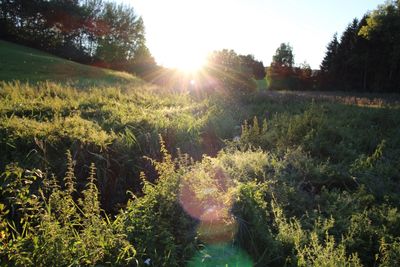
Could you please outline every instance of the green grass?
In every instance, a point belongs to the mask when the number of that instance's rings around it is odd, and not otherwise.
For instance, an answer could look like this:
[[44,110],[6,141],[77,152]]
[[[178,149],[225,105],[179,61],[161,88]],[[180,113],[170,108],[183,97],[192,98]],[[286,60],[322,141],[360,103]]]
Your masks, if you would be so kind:
[[[155,266],[397,266],[400,261],[400,114],[399,103],[385,96],[342,95],[264,91],[238,99],[219,98],[213,95],[199,99],[185,92],[175,93],[148,84],[125,80],[77,89],[82,76],[73,76],[67,84],[64,72],[57,81],[49,71],[49,81],[36,83],[0,82],[0,265],[46,266],[51,265],[144,265],[148,261]],[[30,49],[3,43],[19,51],[20,61],[31,58]],[[99,72],[98,80],[108,81],[109,71],[78,65]],[[20,70],[15,69],[7,76],[26,77]],[[37,53],[46,62],[49,55]],[[66,64],[76,64],[60,59],[50,57]]]
[[256,80],[257,88],[258,91],[266,91],[268,87],[267,80],[265,79],[261,79],[263,80]]
[[44,52],[34,49],[12,43],[0,40],[0,80],[5,81],[17,81],[34,82],[47,80],[61,82],[71,82],[77,85],[95,85],[119,83],[133,83],[131,82],[141,83],[140,79],[130,74],[81,64],[60,58]]

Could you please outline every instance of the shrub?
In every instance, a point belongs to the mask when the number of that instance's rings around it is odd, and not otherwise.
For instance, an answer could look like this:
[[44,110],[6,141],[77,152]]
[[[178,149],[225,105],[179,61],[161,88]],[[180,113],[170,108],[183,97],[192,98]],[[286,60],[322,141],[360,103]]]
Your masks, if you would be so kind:
[[154,266],[182,266],[189,260],[195,249],[194,240],[195,236],[194,227],[196,222],[187,215],[179,203],[179,197],[181,176],[180,176],[186,165],[183,160],[180,162],[183,170],[176,170],[174,161],[166,149],[164,141],[160,138],[161,148],[163,158],[160,162],[152,160],[154,166],[159,175],[156,185],[148,182],[144,174],[141,175],[143,183],[143,196],[134,198],[128,202],[126,211],[123,215],[124,227],[124,231],[127,235],[128,240],[137,248],[137,256],[140,264],[149,259]]

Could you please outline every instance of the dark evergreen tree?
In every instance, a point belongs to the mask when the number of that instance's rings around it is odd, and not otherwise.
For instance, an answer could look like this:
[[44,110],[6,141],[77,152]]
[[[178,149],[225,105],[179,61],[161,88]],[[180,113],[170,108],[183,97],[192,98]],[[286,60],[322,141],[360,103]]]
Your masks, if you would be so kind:
[[355,20],[347,27],[339,41],[335,37],[328,46],[326,54],[321,66],[321,74],[319,75],[320,89],[327,89],[359,91],[400,92],[400,1],[396,1],[390,1],[363,17],[361,21]]
[[328,44],[326,54],[320,66],[320,69],[323,74],[333,71],[333,67],[335,66],[334,61],[337,55],[338,51],[339,43],[337,37],[337,33],[335,33],[331,42]]

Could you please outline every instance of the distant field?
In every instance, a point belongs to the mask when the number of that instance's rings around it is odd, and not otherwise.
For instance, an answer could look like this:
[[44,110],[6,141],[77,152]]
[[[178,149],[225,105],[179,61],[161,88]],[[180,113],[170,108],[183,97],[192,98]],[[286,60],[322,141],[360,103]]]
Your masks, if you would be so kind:
[[88,84],[113,83],[140,82],[140,79],[128,73],[114,71],[106,69],[89,66],[63,59],[41,51],[23,46],[0,40],[0,80],[5,81],[10,81],[14,80],[32,82],[48,80],[54,81],[71,82],[82,85]]
[[391,93],[382,94],[374,93],[357,93],[338,91],[280,91],[281,94],[295,95],[307,98],[323,100],[339,103],[361,106],[378,107],[393,106],[400,106],[400,95]]
[[259,97],[268,97],[277,100],[283,98],[291,98],[293,101],[300,100],[316,101],[330,103],[342,104],[354,106],[376,108],[400,108],[400,95],[396,94],[388,94],[366,93],[357,93],[334,91],[288,91],[282,90],[278,91],[272,90],[268,90],[266,91],[260,91]]
[[263,91],[267,90],[267,82],[264,78],[263,80],[256,80],[257,87],[258,91]]

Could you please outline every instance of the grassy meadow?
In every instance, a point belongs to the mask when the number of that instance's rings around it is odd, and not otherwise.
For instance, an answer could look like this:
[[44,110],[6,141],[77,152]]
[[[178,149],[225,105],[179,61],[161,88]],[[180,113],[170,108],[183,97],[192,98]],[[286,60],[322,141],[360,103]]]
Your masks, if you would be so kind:
[[48,80],[61,82],[65,83],[68,82],[72,83],[76,86],[85,86],[118,83],[128,83],[141,82],[139,79],[127,73],[83,65],[75,62],[63,59],[35,49],[0,40],[0,81],[7,81],[35,82]]
[[400,105],[395,96],[377,95],[326,94],[266,91],[264,82],[258,82],[260,90],[239,99],[210,94],[199,97],[188,91],[175,91],[146,83],[131,75],[77,64],[34,50],[0,41],[0,247],[0,266],[78,266],[82,265],[143,266],[396,266],[400,263]]

